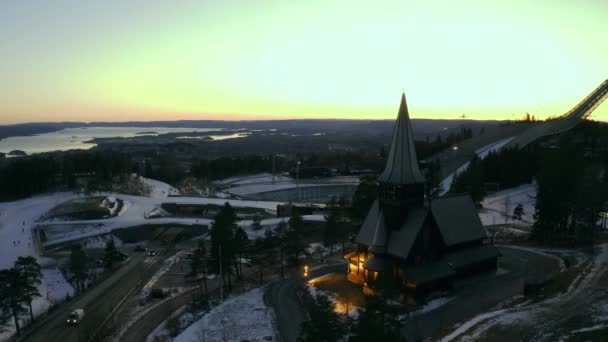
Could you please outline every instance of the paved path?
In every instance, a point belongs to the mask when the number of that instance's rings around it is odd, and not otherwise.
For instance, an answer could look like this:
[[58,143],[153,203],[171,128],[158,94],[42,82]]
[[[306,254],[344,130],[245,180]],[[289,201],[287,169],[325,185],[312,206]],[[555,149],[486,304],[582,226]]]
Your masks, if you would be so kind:
[[[299,275],[291,275],[293,276],[271,283],[267,288],[264,297],[265,303],[274,309],[277,320],[278,328],[282,342],[295,342],[300,334],[300,327],[306,316],[296,292],[306,284]],[[345,261],[317,268],[310,271],[310,278],[314,278],[328,273],[345,272],[347,265]]]

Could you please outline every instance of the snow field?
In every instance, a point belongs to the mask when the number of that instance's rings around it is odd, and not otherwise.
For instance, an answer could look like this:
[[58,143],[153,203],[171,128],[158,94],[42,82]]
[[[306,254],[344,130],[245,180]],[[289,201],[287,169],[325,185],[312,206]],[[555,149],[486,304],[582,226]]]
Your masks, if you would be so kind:
[[202,340],[211,342],[238,341],[248,340],[253,342],[258,341],[264,341],[264,337],[271,336],[272,340],[276,340],[277,333],[276,333],[272,310],[265,305],[263,300],[264,288],[256,288],[238,296],[230,298],[221,304],[215,307],[208,312],[173,339],[173,342],[197,342]]

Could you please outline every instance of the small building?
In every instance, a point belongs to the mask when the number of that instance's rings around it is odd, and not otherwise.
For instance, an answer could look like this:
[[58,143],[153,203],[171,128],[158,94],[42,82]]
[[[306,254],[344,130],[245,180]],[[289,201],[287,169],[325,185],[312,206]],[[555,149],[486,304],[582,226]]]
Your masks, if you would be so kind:
[[405,95],[403,94],[385,169],[379,177],[378,199],[374,202],[356,237],[358,248],[345,256],[348,261],[348,280],[363,284],[365,293],[387,293],[400,296],[404,301],[419,302],[432,292],[451,288],[454,280],[483,272],[491,272],[496,270],[499,253],[495,246],[485,244],[486,236],[472,200],[468,195],[448,196],[430,201],[425,199],[425,180],[420,171],[413,142],[413,137]]

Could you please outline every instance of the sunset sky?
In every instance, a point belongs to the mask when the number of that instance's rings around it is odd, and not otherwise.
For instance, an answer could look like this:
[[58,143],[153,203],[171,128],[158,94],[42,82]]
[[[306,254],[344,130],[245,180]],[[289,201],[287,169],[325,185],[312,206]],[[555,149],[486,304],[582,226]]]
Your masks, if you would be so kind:
[[[0,2],[0,124],[51,121],[92,121],[323,118],[394,119],[402,88],[406,93],[413,118],[456,118],[464,113],[471,119],[508,119],[529,112],[541,118],[566,112],[608,77],[608,0],[549,1],[543,0],[500,1],[374,0],[367,1],[291,0],[173,0],[4,0]],[[594,118],[608,121],[608,102],[595,112]]]

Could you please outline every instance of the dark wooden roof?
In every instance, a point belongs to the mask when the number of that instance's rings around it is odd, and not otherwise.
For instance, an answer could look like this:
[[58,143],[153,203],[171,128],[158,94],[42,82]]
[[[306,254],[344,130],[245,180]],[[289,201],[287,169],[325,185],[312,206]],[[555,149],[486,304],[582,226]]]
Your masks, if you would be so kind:
[[[428,210],[425,208],[413,208],[409,210],[406,220],[398,230],[390,230],[385,224],[382,211],[377,200],[372,205],[372,206],[357,236],[356,241],[369,247],[372,252],[377,253],[386,254],[404,259],[408,256],[414,242],[424,224],[425,220],[428,215]],[[386,238],[381,238],[383,233]]]
[[478,247],[472,248],[468,248],[455,252],[446,255],[445,258],[450,264],[454,268],[458,270],[479,262],[482,262],[491,259],[497,258],[500,254],[500,253],[496,247],[492,245],[484,245]]
[[449,278],[456,274],[454,271],[444,259],[439,261],[433,262],[410,268],[407,271],[407,276],[415,281],[416,285],[419,286],[431,282]]
[[471,241],[484,239],[486,235],[472,200],[467,194],[462,196],[454,196],[446,197],[434,200],[431,204],[431,211],[440,231],[444,241],[447,246],[452,246]]

